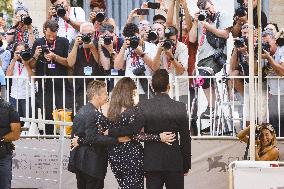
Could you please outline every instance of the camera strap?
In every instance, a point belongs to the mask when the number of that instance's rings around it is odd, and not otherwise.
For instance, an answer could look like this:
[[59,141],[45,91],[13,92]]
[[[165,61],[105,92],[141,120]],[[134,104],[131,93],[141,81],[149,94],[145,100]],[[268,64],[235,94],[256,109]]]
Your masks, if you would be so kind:
[[[168,66],[168,70],[170,70],[172,63],[170,59],[168,58],[167,57]],[[175,54],[176,50],[176,46],[177,45],[173,46],[172,51],[173,57]]]
[[23,35],[22,31],[18,30],[17,36],[18,42],[24,41],[23,40]]
[[52,48],[48,45],[47,40],[45,37],[46,46],[49,48],[50,51],[55,51],[56,45],[56,39],[53,43]]
[[116,50],[114,51],[119,52],[118,45],[118,37],[116,35],[115,41],[115,45],[114,43],[115,49]]
[[83,48],[86,61],[87,61],[87,65],[90,61],[91,55],[91,51],[90,49],[89,54],[88,56],[86,48]]
[[24,63],[22,67],[19,62],[18,64],[18,76],[20,76],[23,70],[24,66]]
[[[67,22],[67,21],[64,20],[65,29],[66,33],[66,39],[67,37],[67,36],[69,25]],[[71,9],[68,13],[68,18],[71,18],[69,17],[70,15]],[[74,9],[74,11],[75,11],[75,10]]]
[[203,27],[202,32],[202,36],[201,36],[199,44],[198,49],[202,46],[205,40],[206,33],[206,29],[207,28]]

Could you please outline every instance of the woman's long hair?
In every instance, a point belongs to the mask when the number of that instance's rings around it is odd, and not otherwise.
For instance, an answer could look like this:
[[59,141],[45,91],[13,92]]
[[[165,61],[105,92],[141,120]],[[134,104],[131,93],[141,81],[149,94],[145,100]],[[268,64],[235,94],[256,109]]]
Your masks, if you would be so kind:
[[121,113],[123,107],[127,109],[130,108],[134,106],[134,100],[133,98],[134,94],[134,90],[137,89],[135,82],[130,78],[129,77],[125,77],[121,79],[120,79],[115,86],[112,92],[111,98],[110,100],[110,104],[108,112],[108,118],[112,121],[117,121]]

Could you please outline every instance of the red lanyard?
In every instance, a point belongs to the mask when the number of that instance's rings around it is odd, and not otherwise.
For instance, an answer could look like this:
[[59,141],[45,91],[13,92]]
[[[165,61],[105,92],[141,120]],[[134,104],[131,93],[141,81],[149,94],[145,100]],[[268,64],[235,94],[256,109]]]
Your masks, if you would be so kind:
[[[69,26],[69,24],[64,20],[65,29],[66,33],[66,37],[67,39],[67,34]],[[70,8],[70,11],[68,13],[68,18],[69,18],[71,10]]]
[[207,28],[203,27],[203,33],[200,40],[199,47],[197,48],[199,48],[203,45],[205,38],[206,33],[206,29]]
[[115,51],[118,52],[119,52],[118,45],[118,37],[116,35],[115,44]]
[[20,76],[23,70],[24,66],[24,63],[22,67],[21,68],[20,63],[18,63],[18,75]]
[[99,38],[100,32],[99,33],[100,25],[96,23],[95,30],[95,38]]
[[52,48],[50,48],[47,42],[47,39],[46,41],[46,46],[50,49],[48,50],[54,51],[56,47],[56,39],[54,42]]
[[[170,70],[171,66],[172,62],[171,64],[171,60],[167,59],[168,61],[168,70]],[[175,45],[172,50],[173,57],[175,55],[176,47]]]
[[88,63],[90,62],[91,54],[91,49],[88,56],[87,52],[85,48],[83,48],[86,60],[87,60],[87,64]]
[[18,31],[17,38],[18,38],[18,42],[23,41],[23,33],[20,31]]
[[132,63],[131,63],[133,67],[136,65],[139,60],[139,56],[134,52],[132,52]]

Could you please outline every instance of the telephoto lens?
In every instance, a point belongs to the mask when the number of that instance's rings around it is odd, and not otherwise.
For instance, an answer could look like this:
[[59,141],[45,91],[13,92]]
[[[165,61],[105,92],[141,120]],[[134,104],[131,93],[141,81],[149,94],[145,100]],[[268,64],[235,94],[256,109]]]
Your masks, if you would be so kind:
[[21,58],[25,61],[27,61],[31,59],[31,52],[28,50],[22,50],[20,53]]
[[98,12],[96,15],[95,20],[99,22],[103,22],[105,19],[105,13],[103,12]]
[[64,17],[66,13],[66,10],[65,10],[63,5],[62,4],[58,4],[56,7],[56,11],[58,16],[60,17]]
[[158,33],[155,31],[150,31],[148,35],[148,40],[151,41],[156,41],[158,38]]
[[30,16],[21,16],[21,22],[25,25],[31,25],[32,24],[32,20]]
[[173,47],[173,43],[170,39],[166,39],[165,41],[164,39],[163,47],[166,51],[167,50],[171,49],[172,45]]

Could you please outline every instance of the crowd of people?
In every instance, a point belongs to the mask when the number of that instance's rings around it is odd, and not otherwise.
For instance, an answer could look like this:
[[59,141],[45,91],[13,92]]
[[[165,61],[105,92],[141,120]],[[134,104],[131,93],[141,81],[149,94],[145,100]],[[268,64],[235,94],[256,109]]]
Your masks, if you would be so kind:
[[[168,78],[178,76],[192,76],[197,74],[203,76],[216,76],[228,64],[230,68],[227,74],[233,76],[248,76],[249,71],[248,40],[248,0],[240,1],[232,19],[225,10],[218,10],[212,0],[197,0],[198,13],[190,12],[187,0],[180,0],[180,23],[174,19],[176,0],[171,1],[166,6],[163,0],[158,3],[145,3],[131,11],[121,34],[117,32],[115,20],[107,15],[105,2],[101,0],[91,0],[90,5],[91,12],[88,17],[82,7],[71,7],[67,0],[50,0],[52,5],[48,10],[48,16],[43,25],[43,36],[39,35],[38,26],[34,25],[28,9],[21,3],[15,8],[12,26],[7,29],[5,19],[0,17],[0,76],[2,99],[8,99],[12,106],[17,110],[20,117],[28,117],[26,109],[30,107],[32,89],[30,80],[30,76],[76,76],[83,77],[72,80],[66,79],[36,79],[36,109],[41,108],[44,119],[53,120],[53,111],[64,107],[71,108],[76,115],[72,132],[73,149],[71,153],[70,170],[76,173],[79,188],[103,188],[103,181],[106,171],[107,158],[109,159],[112,170],[121,188],[144,188],[143,166],[146,171],[147,188],[159,188],[166,182],[167,188],[183,188],[183,176],[190,169],[189,132],[193,135],[197,135],[196,116],[197,110],[193,111],[189,121],[186,115],[187,107],[191,106],[197,85],[190,79],[182,78],[171,87],[178,91],[173,97],[184,104],[175,103],[168,98],[169,83]],[[284,64],[283,29],[279,30],[276,24],[268,22],[266,15],[262,12],[261,33],[258,32],[257,0],[253,0],[254,42],[257,50],[257,36],[262,35],[262,57],[263,72],[265,76],[284,76]],[[260,147],[256,153],[257,160],[278,160],[275,136],[284,136],[284,128],[281,124],[284,120],[284,81],[270,78],[264,81],[264,85],[268,85],[270,95],[269,102],[269,120],[271,124],[266,130],[261,130]],[[210,119],[214,116],[216,96],[214,91],[217,86],[208,79],[205,79],[202,88],[205,94],[208,106],[200,116],[201,119]],[[18,125],[10,124],[19,122],[19,117],[11,110],[10,122],[0,123],[0,133],[1,141],[10,142],[17,139],[16,134],[8,134],[18,132]],[[247,80],[238,78],[227,80],[231,93],[238,93],[242,101],[246,93]],[[113,79],[108,79],[103,82],[88,78],[84,80],[84,76],[126,76],[116,83]],[[227,40],[231,34],[234,38],[234,47],[229,61],[227,58]],[[107,102],[110,91],[112,95],[107,117],[100,113],[99,108]],[[157,14],[150,21],[145,18],[149,9],[160,9],[164,14]],[[44,134],[54,134],[54,125],[45,124]],[[86,162],[95,157],[99,162],[90,167]],[[160,120],[169,120],[169,125],[160,128]],[[153,79],[140,78],[136,83],[130,77],[147,76]],[[5,76],[14,76],[10,82],[11,86],[7,86]],[[180,144],[176,143],[176,133],[180,135]],[[245,133],[241,133],[240,138],[246,141]],[[171,157],[167,161],[162,158],[166,154]],[[190,121],[191,128],[182,128]],[[98,151],[88,151],[95,146]],[[145,142],[144,151],[140,142]],[[10,94],[5,93],[9,87]],[[257,55],[254,62],[257,66]],[[9,106],[1,101],[4,107]],[[264,149],[272,144],[269,150]],[[180,156],[174,156],[178,151]],[[149,122],[155,123],[150,127]],[[152,161],[155,156],[157,161]],[[107,146],[111,146],[107,152]],[[7,161],[11,160],[10,155]],[[170,150],[169,145],[173,146]]]

